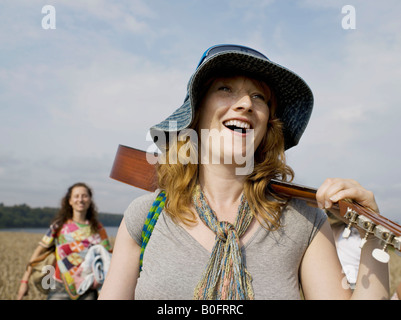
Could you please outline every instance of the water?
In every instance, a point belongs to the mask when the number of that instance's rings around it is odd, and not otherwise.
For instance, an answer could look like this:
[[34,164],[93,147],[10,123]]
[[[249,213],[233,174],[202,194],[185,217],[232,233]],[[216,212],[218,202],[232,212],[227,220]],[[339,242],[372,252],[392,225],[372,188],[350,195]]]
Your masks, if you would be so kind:
[[[44,234],[47,232],[48,228],[6,228],[4,229],[0,229],[0,232],[20,232],[35,233],[39,233]],[[114,237],[117,235],[118,227],[112,226],[105,226],[106,231],[109,237]]]

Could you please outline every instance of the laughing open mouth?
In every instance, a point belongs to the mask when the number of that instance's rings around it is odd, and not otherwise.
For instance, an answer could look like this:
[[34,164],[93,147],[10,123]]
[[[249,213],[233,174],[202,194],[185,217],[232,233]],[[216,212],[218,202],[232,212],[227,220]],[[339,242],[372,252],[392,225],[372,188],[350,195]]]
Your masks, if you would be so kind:
[[239,132],[245,134],[246,132],[246,130],[251,129],[251,127],[250,123],[238,120],[229,120],[227,121],[223,122],[224,126],[233,131]]

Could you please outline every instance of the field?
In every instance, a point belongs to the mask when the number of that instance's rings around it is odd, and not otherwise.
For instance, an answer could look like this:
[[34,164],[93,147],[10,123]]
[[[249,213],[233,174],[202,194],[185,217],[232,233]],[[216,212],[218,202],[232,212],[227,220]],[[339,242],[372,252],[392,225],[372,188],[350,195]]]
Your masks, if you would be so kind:
[[[16,300],[19,285],[27,263],[31,256],[38,242],[42,236],[41,234],[12,232],[0,232],[0,243],[2,244],[2,248],[0,252],[0,300]],[[390,265],[390,276],[391,294],[393,293],[396,287],[401,281],[401,258],[393,253],[390,252],[391,256]],[[47,297],[42,294],[35,288],[33,284],[30,284],[29,288],[29,292],[25,299],[30,300],[39,300],[44,299]],[[115,239],[111,239],[113,243]]]
[[[31,256],[39,241],[43,235],[35,233],[11,232],[0,232],[0,243],[2,244],[2,248],[0,251],[0,300],[16,300],[21,278],[25,272],[25,268]],[[46,295],[42,294],[30,281],[28,295],[23,299],[30,300],[42,300],[46,299]],[[115,239],[111,238],[111,242],[113,243]]]

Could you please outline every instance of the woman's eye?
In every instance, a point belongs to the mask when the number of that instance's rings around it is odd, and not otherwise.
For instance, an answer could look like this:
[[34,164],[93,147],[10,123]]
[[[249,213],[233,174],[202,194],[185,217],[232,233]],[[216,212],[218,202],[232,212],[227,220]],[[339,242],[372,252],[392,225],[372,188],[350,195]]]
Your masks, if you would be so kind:
[[266,99],[264,95],[260,94],[254,94],[253,97],[255,99],[259,99],[263,101],[266,101]]
[[232,90],[228,87],[226,86],[222,86],[217,89],[220,91],[230,92]]

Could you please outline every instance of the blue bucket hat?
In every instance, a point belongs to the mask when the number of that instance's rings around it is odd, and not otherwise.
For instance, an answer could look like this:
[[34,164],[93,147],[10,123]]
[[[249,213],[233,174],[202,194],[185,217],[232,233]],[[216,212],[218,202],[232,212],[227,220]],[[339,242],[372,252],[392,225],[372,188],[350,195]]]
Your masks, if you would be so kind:
[[224,72],[243,74],[265,81],[272,89],[276,96],[278,103],[276,115],[283,123],[283,127],[286,151],[296,145],[297,145],[309,121],[313,107],[313,95],[311,90],[304,80],[292,71],[278,64],[271,61],[261,53],[253,49],[244,46],[236,45],[217,45],[209,48],[203,55],[194,73],[189,80],[187,88],[187,95],[182,106],[166,119],[160,123],[151,127],[150,134],[158,147],[162,148],[157,142],[159,134],[167,134],[172,131],[177,132],[187,128],[191,125],[194,118],[195,109],[202,98],[200,95],[204,84],[214,75]]

